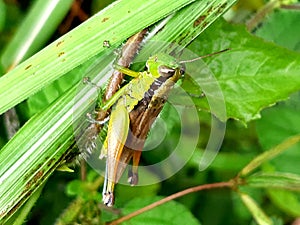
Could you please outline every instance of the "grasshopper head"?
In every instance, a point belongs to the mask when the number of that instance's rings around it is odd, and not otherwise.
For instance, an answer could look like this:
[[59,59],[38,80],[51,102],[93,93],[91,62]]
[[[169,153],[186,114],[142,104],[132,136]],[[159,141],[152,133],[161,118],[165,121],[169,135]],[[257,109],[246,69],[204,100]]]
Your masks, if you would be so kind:
[[149,72],[156,78],[161,77],[170,78],[175,76],[177,80],[178,78],[179,80],[180,76],[184,74],[184,66],[178,62],[175,58],[167,54],[157,54],[153,56],[152,56],[148,59],[146,64]]

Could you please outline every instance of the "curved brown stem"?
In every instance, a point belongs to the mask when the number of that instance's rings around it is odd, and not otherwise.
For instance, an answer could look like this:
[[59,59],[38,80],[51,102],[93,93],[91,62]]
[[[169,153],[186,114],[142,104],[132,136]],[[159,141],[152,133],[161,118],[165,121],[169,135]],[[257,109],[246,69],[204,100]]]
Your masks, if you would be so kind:
[[167,202],[183,196],[192,193],[207,189],[220,188],[229,187],[229,188],[233,187],[233,185],[232,181],[228,181],[226,182],[222,182],[209,184],[201,185],[189,188],[171,195],[169,196],[144,207],[136,211],[117,219],[106,223],[106,225],[116,225],[128,220],[136,216],[152,209]]

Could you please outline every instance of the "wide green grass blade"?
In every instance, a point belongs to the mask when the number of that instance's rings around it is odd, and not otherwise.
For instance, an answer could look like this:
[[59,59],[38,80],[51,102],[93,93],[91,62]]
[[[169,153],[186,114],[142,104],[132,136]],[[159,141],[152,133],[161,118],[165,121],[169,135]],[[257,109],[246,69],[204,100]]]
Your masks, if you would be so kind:
[[[193,40],[217,19],[219,15],[228,10],[236,1],[234,0],[216,0],[210,1],[204,0],[206,1],[198,1],[182,9],[182,13],[174,15],[166,25],[166,29],[156,35],[153,39],[154,41],[175,42],[183,48],[189,44]],[[160,49],[162,51],[168,47],[170,53],[172,50],[169,46],[163,45],[166,43],[161,43]],[[176,50],[180,51],[181,49]],[[157,45],[157,43],[154,44]]]
[[160,19],[184,6],[194,1],[190,0],[185,0],[157,1],[153,0],[147,1],[126,1],[125,0],[116,2],[100,12],[78,27],[60,38],[27,60],[5,75],[0,80],[0,114],[14,106],[35,93],[43,87],[97,54],[105,50],[104,41],[108,41],[113,46],[117,46],[129,36],[154,23]]

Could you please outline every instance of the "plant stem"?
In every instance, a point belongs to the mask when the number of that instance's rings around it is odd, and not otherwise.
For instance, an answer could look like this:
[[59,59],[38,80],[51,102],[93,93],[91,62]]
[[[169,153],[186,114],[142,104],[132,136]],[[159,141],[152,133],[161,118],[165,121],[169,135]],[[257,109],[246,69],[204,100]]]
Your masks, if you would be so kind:
[[105,224],[108,225],[116,225],[128,220],[134,217],[152,209],[167,202],[183,196],[192,193],[200,191],[207,189],[220,188],[229,187],[229,188],[233,186],[233,184],[230,180],[226,182],[222,182],[209,184],[201,185],[189,188],[171,195],[167,197],[155,202],[140,209],[122,217],[112,221],[111,221]]

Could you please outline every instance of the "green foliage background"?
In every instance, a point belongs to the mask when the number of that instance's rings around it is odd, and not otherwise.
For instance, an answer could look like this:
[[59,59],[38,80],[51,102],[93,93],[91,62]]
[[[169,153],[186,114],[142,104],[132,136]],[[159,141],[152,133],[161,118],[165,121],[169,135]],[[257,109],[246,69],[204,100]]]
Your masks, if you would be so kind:
[[[300,81],[300,28],[298,24],[300,17],[300,10],[277,8],[270,12],[253,32],[249,33],[243,23],[229,22],[220,18],[189,44],[188,48],[198,55],[202,55],[228,48],[229,52],[204,60],[218,80],[225,99],[227,114],[227,128],[222,148],[210,167],[201,173],[197,168],[210,131],[210,120],[209,109],[205,98],[193,98],[201,119],[201,134],[198,146],[194,154],[183,169],[167,180],[147,186],[130,187],[125,185],[117,185],[116,210],[107,210],[100,205],[103,180],[91,168],[87,168],[87,177],[85,181],[80,180],[80,171],[79,166],[74,167],[74,173],[55,171],[43,185],[32,195],[33,202],[28,201],[6,224],[22,224],[25,217],[28,224],[101,224],[127,214],[159,199],[192,186],[230,180],[236,176],[254,157],[266,152],[274,148],[287,139],[300,134],[300,103],[299,99]],[[263,162],[255,174],[244,174],[249,185],[240,185],[238,190],[218,189],[199,192],[184,196],[138,216],[123,224],[283,224],[290,223],[300,216],[300,171],[299,167],[300,147],[299,143],[285,149],[274,158]],[[56,100],[79,82],[90,63],[88,62],[80,65],[48,85],[44,85],[43,89],[16,106],[16,111],[22,125],[29,120],[33,120]],[[16,41],[21,45],[10,49],[5,48],[10,44],[24,17],[29,11],[32,2],[15,4],[9,1],[0,0],[0,30],[1,72],[4,80],[15,50],[23,46],[22,39]],[[142,160],[144,164],[162,161],[169,153],[170,146],[177,141],[179,126],[170,108],[166,107],[160,116],[170,125],[168,137],[158,149],[144,155]],[[47,31],[41,31],[44,35],[28,52],[21,61],[38,51],[61,36],[58,26],[64,27],[62,20],[67,14],[73,1],[66,1],[57,10],[56,21],[50,20]],[[96,13],[111,2],[93,0],[85,2],[83,6],[88,14]],[[269,3],[256,1],[251,7],[241,1],[230,13],[238,15],[242,12],[257,9]],[[5,146],[8,141],[3,113],[1,119],[0,147]],[[193,93],[193,85],[184,79],[181,84],[188,92]],[[7,155],[0,155],[0,169],[6,169],[5,162]],[[145,175],[149,179],[156,180],[158,175],[150,172]],[[148,137],[155,139],[155,127]],[[77,17],[71,27],[81,24]],[[62,145],[68,146],[71,141],[67,139]],[[195,94],[199,94],[199,90],[195,90]],[[260,208],[265,212],[262,216]],[[50,116],[56,117],[54,112]],[[3,101],[5,97],[0,95]],[[25,34],[20,36],[26,38]]]

